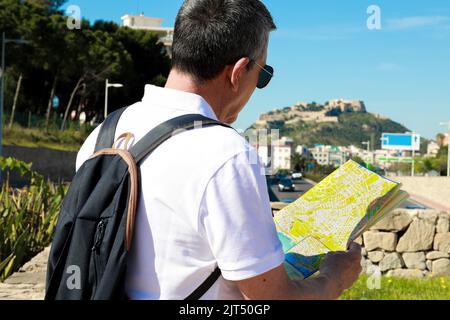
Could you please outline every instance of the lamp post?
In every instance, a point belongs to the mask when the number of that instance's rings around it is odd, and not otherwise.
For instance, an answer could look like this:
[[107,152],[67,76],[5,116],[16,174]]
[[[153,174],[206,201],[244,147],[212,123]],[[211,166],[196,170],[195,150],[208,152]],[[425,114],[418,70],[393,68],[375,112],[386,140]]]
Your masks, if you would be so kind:
[[363,145],[367,145],[367,152],[371,151],[370,150],[370,141],[365,141],[367,142],[362,142]]
[[6,44],[9,43],[25,44],[30,42],[22,39],[10,39],[6,38],[6,35],[4,31],[2,34],[2,50],[1,48],[2,53],[1,66],[0,75],[1,79],[0,100],[0,156],[2,156],[3,152],[2,143],[3,145],[3,123],[4,103],[5,78],[6,75],[5,64],[5,58]]
[[109,79],[106,79],[105,88],[105,104],[104,113],[104,117],[106,120],[108,113],[108,90],[110,87],[119,88],[123,87],[123,85],[118,83],[109,83]]
[[450,177],[450,121],[447,123],[442,123],[439,125],[444,126],[448,126],[449,134],[449,138],[448,136],[449,141],[448,146],[448,150],[447,167],[447,177]]

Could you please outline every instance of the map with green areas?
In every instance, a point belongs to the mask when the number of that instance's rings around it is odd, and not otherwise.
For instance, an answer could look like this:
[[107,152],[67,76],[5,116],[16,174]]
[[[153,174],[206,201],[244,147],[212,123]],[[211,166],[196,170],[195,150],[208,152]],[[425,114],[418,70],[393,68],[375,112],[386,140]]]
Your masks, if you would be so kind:
[[[319,269],[320,263],[327,252],[346,250],[349,240],[353,240],[374,223],[378,221],[407,197],[405,192],[398,192],[401,185],[383,177],[350,160],[310,190],[297,200],[280,211],[275,218],[276,227],[286,255],[285,264],[290,276],[305,278],[313,274]],[[302,274],[296,275],[294,269]]]

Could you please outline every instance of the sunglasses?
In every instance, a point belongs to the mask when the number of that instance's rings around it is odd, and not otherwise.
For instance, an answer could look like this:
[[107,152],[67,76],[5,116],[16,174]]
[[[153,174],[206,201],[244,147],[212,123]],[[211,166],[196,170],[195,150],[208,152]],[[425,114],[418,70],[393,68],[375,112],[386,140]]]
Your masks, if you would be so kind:
[[257,86],[258,89],[262,89],[266,87],[270,82],[274,75],[274,68],[268,65],[262,66],[255,61],[254,61],[256,65],[262,69],[259,75]]

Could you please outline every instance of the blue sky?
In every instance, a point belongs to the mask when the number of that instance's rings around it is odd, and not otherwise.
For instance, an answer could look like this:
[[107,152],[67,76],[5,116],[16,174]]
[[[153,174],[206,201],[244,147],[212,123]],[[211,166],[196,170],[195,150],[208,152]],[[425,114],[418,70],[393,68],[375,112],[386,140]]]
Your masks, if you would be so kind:
[[[438,123],[450,120],[450,2],[446,0],[409,1],[405,0],[357,0],[353,1],[331,0],[264,0],[272,14],[279,29],[271,35],[268,63],[275,67],[275,77],[268,88],[256,92],[234,126],[240,129],[245,129],[258,118],[261,113],[295,104],[300,101],[323,103],[329,99],[340,98],[364,100],[369,112],[385,115],[428,138],[434,138],[437,133],[447,131]],[[68,2],[66,6],[71,4],[80,6],[82,16],[90,20],[110,20],[120,23],[120,17],[127,13],[136,14],[143,12],[148,16],[165,18],[164,26],[173,26],[177,12],[183,0],[77,0]],[[368,30],[367,25],[367,8],[371,5],[377,5],[381,10],[381,30]]]

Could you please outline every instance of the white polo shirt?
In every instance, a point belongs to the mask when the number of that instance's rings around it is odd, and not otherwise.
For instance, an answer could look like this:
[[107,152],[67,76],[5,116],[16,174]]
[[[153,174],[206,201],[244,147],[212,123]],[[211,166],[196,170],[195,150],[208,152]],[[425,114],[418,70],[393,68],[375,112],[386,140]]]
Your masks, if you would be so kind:
[[[235,281],[247,279],[264,273],[282,264],[284,256],[272,217],[267,187],[260,160],[255,150],[234,130],[219,126],[214,126],[185,132],[170,139],[163,144],[141,164],[142,187],[138,205],[134,238],[127,271],[126,290],[130,299],[184,299],[196,289],[219,265],[222,275],[212,288],[204,295],[203,299],[243,299]],[[189,93],[147,85],[143,100],[129,107],[122,115],[116,131],[116,137],[127,132],[133,133],[137,141],[160,123],[181,115],[195,113],[217,120],[214,111],[202,97]],[[76,164],[77,170],[94,151],[99,125],[87,139],[78,153]]]

